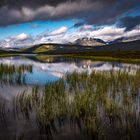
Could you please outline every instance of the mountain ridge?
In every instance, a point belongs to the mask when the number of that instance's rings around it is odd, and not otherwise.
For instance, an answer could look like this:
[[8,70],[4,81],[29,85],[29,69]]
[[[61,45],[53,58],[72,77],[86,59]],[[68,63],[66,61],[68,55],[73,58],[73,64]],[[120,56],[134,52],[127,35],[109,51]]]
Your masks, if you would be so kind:
[[106,42],[101,39],[97,38],[93,38],[83,37],[85,38],[80,38],[75,40],[75,41],[72,43],[76,45],[87,46],[101,46],[106,44]]

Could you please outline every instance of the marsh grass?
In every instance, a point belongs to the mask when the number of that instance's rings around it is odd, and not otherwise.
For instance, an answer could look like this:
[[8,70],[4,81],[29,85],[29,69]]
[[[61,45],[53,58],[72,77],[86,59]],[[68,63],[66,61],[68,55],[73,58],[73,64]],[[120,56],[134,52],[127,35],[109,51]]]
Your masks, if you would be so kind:
[[0,128],[3,127],[3,128],[7,126],[6,119],[6,111],[7,113],[5,102],[3,101],[1,97],[0,98]]
[[39,87],[33,88],[32,93],[27,93],[25,92],[16,98],[14,99],[16,100],[15,104],[16,110],[15,112],[22,113],[24,117],[29,120],[33,119],[30,116],[34,111],[36,115],[35,119],[41,136],[45,134],[47,138],[49,137],[53,137],[53,133],[59,131],[60,128],[65,127],[66,124],[69,124],[70,128],[74,129],[78,128],[82,134],[83,132],[88,139],[90,135],[94,139],[135,139],[139,138],[140,122],[140,70],[133,74],[126,71],[114,71],[112,70],[108,72],[100,72],[94,71],[90,74],[86,73],[79,73],[75,72],[71,74],[68,74],[57,82],[47,84],[41,93]]
[[32,73],[32,66],[30,65],[26,66],[28,65],[24,65],[18,66],[12,65],[0,64],[0,81],[1,85],[6,84],[20,84],[25,83],[25,78],[24,74],[28,72],[28,73]]

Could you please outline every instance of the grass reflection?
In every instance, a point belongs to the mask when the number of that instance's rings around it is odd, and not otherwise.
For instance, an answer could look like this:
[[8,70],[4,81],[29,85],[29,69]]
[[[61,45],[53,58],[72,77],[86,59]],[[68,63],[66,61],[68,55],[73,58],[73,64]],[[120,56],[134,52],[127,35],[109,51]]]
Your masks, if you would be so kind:
[[[75,72],[71,74],[68,74],[57,82],[48,84],[44,87],[43,91],[40,91],[39,87],[33,87],[32,93],[28,93],[24,92],[23,94],[17,96],[14,101],[15,111],[16,115],[21,113],[28,121],[32,120],[32,115],[35,114],[35,121],[37,124],[39,131],[41,137],[52,138],[54,133],[58,133],[61,128],[65,128],[67,124],[73,130],[79,129],[80,133],[85,135],[86,139],[135,139],[139,137],[140,123],[140,84],[140,69],[136,73],[132,74],[126,71],[122,71],[96,72],[94,70],[91,74],[85,73],[79,73]],[[67,132],[67,128],[65,131]]]
[[22,65],[18,66],[12,65],[0,64],[0,83],[1,85],[5,84],[3,85],[10,84],[14,84],[18,85],[16,84],[21,84],[25,83],[25,77],[24,73],[25,75],[28,71],[28,73],[32,73],[32,66],[30,65]]

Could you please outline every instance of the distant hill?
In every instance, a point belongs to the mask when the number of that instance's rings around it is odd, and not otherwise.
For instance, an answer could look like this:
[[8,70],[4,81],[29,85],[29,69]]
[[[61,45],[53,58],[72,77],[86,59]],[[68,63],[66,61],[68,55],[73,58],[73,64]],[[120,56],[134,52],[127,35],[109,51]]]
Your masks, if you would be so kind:
[[107,43],[110,44],[114,44],[124,42],[129,42],[133,41],[140,40],[140,35],[135,35],[137,36],[129,37],[121,37]]
[[79,39],[78,39],[72,43],[75,45],[88,46],[101,46],[106,44],[107,43],[102,40],[97,38],[81,38]]
[[22,49],[23,52],[29,52],[36,53],[40,53],[52,50],[53,49],[57,46],[61,45],[59,44],[60,45],[56,44],[40,44],[38,45],[34,45],[34,46]]
[[37,45],[27,48],[23,50],[22,51],[22,52],[27,53],[35,53],[52,54],[59,54],[72,53],[89,52],[103,52],[120,51],[140,51],[140,40],[136,40],[138,41],[124,42],[122,42],[113,44],[109,44],[107,45],[103,44],[102,46],[83,46],[77,45],[61,44],[43,44]]
[[46,54],[50,55],[68,54],[74,54],[85,53],[89,53],[104,52],[112,52],[127,51],[131,51],[132,53],[138,51],[140,52],[140,40],[136,40],[138,41],[123,42],[112,44],[105,45],[105,44],[101,46],[84,46],[78,45],[60,44],[43,44],[37,45],[19,50],[12,50],[4,49],[0,50],[0,54],[8,53],[31,54]]

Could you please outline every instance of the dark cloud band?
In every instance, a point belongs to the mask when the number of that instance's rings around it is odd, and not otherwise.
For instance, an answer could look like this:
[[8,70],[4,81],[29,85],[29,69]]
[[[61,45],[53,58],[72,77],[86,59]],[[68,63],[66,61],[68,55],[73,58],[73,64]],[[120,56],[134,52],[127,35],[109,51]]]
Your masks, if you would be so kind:
[[131,17],[129,16],[127,17],[125,17],[120,20],[118,25],[121,27],[125,27],[126,28],[126,32],[127,31],[134,29],[137,25],[140,25],[140,16]]
[[[15,24],[28,22],[40,20],[52,20],[75,19],[82,19],[84,20],[86,24],[94,24],[98,25],[107,24],[111,24],[115,22],[125,13],[135,8],[139,4],[139,0],[17,0],[19,1],[11,0],[1,0],[0,5],[0,26],[5,26]],[[125,23],[120,26],[125,26],[129,20],[127,19],[123,19],[125,20],[121,23]],[[79,27],[78,23],[74,25]],[[136,24],[140,22],[135,22],[135,24]],[[132,24],[129,28],[131,29]],[[131,21],[134,19],[130,19]],[[80,23],[83,24],[85,23]]]

